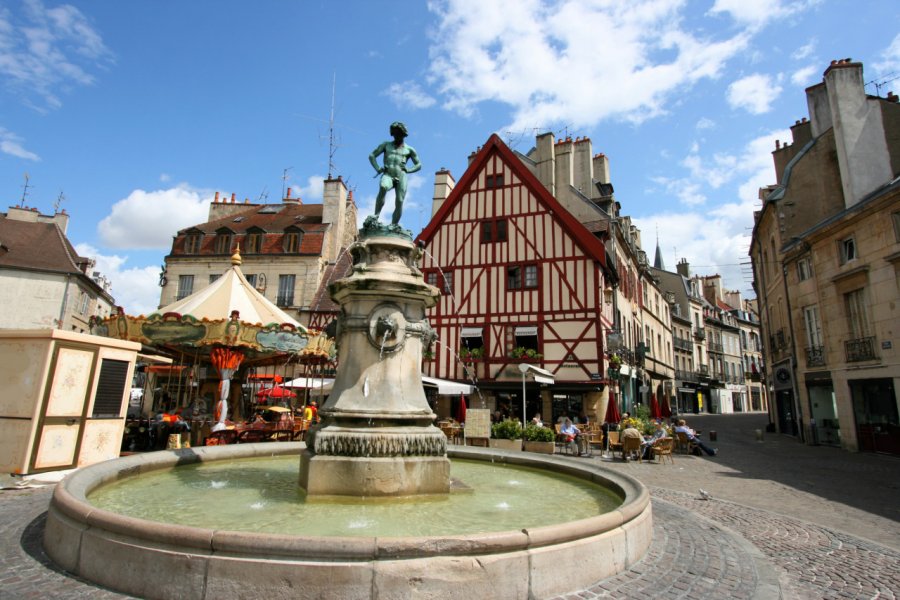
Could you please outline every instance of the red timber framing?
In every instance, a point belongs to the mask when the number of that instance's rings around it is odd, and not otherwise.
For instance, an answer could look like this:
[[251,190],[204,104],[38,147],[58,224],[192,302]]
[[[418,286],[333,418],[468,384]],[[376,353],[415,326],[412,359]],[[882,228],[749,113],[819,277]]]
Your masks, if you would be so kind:
[[[417,240],[426,245],[421,267],[427,278],[444,292],[436,305],[427,315],[439,338],[433,357],[424,367],[433,376],[450,379],[468,378],[455,354],[469,343],[484,346],[484,355],[473,361],[474,373],[482,383],[521,381],[517,363],[525,361],[553,371],[558,384],[596,384],[604,374],[601,316],[606,258],[604,244],[573,217],[547,190],[496,134],[492,136],[471,162],[465,173]],[[540,358],[512,358],[511,353],[521,339],[535,340]]]

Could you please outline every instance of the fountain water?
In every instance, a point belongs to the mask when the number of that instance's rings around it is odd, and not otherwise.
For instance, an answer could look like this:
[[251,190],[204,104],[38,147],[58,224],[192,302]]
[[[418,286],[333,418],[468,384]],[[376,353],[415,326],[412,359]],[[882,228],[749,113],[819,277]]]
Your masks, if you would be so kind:
[[[292,598],[542,598],[581,588],[621,571],[641,558],[651,542],[651,510],[647,490],[633,479],[577,460],[467,447],[448,448],[444,434],[432,424],[434,416],[425,399],[420,373],[423,348],[433,343],[433,333],[425,318],[425,309],[435,301],[438,291],[424,282],[416,264],[418,252],[409,238],[366,230],[353,248],[353,274],[330,285],[331,294],[342,309],[337,329],[339,366],[331,396],[321,411],[323,423],[309,434],[307,443],[253,444],[196,448],[137,455],[95,465],[76,472],[57,486],[49,509],[44,538],[45,551],[61,568],[99,584],[142,597],[163,599],[241,597]],[[339,495],[360,503],[362,495],[382,504],[432,501],[450,490],[450,457],[531,466],[601,484],[622,502],[614,509],[576,520],[559,519],[550,525],[506,521],[489,531],[432,535],[323,536],[231,530],[228,521],[205,527],[150,521],[100,508],[88,496],[102,486],[154,471],[173,470],[174,478],[193,482],[184,465],[300,453],[300,484],[307,500],[334,501]],[[542,489],[510,489],[510,500],[499,512],[508,512],[514,498],[542,496]],[[272,513],[273,521],[289,517]]]

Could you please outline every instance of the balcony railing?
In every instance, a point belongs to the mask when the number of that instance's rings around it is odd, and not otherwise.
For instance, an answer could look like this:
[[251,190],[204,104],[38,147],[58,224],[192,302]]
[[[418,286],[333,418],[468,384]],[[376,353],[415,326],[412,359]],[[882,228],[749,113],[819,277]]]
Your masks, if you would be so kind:
[[806,360],[807,366],[813,367],[824,366],[826,365],[825,356],[825,351],[823,346],[818,346],[814,347],[806,347]]
[[681,350],[690,351],[692,350],[692,345],[690,340],[683,338],[677,337],[673,337],[673,343],[674,347]]
[[279,307],[289,307],[293,305],[294,299],[293,293],[288,294],[278,294],[276,298],[276,305]]
[[702,377],[709,377],[709,366],[707,365],[699,365],[697,372],[698,375]]
[[724,351],[723,344],[718,342],[710,342],[712,341],[706,343],[709,351],[721,353],[725,352]]
[[697,377],[696,373],[692,371],[680,370],[676,370],[675,374],[675,378],[682,381],[697,382]]
[[701,340],[706,338],[706,333],[704,328],[697,328],[693,333],[694,337],[697,339]]
[[845,342],[846,358],[847,362],[858,362],[876,359],[875,350],[875,336],[849,340]]

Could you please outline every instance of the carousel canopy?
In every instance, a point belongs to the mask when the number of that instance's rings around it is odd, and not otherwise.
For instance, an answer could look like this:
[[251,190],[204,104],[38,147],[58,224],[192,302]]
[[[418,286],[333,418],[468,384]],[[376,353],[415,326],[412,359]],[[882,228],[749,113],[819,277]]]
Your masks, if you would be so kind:
[[241,321],[248,323],[271,324],[269,323],[288,324],[299,327],[298,322],[267,299],[247,282],[240,269],[241,259],[237,252],[232,258],[232,266],[215,282],[191,295],[162,308],[157,311],[163,314],[169,313],[188,314],[197,319],[219,319],[226,318],[235,310],[239,311]]

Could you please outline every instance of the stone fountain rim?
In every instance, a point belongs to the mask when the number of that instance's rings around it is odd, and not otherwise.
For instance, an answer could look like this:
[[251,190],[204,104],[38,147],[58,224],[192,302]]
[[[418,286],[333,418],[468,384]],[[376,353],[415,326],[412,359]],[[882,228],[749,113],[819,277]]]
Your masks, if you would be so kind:
[[281,442],[205,447],[139,454],[100,463],[78,470],[64,479],[55,489],[49,508],[89,527],[119,535],[206,553],[251,554],[255,556],[289,556],[296,559],[359,561],[413,557],[506,553],[555,545],[602,534],[622,526],[646,511],[651,500],[647,489],[635,479],[586,462],[524,452],[508,452],[485,448],[457,447],[448,449],[448,457],[498,462],[525,466],[552,467],[553,471],[589,480],[613,490],[623,501],[618,508],[594,517],[547,526],[506,531],[459,535],[411,537],[367,537],[301,536],[211,529],[156,522],[122,515],[94,507],[86,498],[91,491],[105,484],[147,472],[200,462],[297,454],[306,446],[303,442]]

